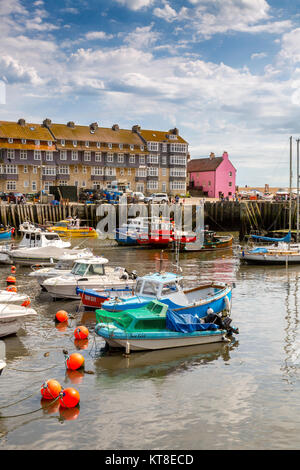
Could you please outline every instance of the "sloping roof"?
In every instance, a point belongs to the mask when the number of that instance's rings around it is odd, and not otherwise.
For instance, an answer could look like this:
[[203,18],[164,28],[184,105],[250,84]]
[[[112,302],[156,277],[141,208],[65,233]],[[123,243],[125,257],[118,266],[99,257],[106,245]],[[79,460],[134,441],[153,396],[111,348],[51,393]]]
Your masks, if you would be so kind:
[[213,157],[215,158],[210,158],[192,159],[188,162],[187,167],[187,172],[200,172],[215,171],[218,166],[222,163],[223,159],[222,157]]
[[171,139],[167,137],[171,134],[170,132],[166,132],[153,130],[146,130],[140,129],[139,132],[144,139],[148,142],[158,142],[179,143],[187,143],[183,138],[178,135],[177,134],[177,139]]
[[49,141],[53,141],[53,138],[48,129],[39,124],[24,123],[26,125],[21,125],[16,122],[0,121],[0,138],[10,138],[19,139],[34,140]]
[[80,141],[99,142],[117,144],[121,143],[141,146],[143,143],[139,136],[135,133],[130,130],[126,130],[122,129],[114,130],[110,128],[106,128],[98,127],[95,131],[91,133],[89,126],[83,126],[75,124],[75,127],[70,127],[65,124],[58,124],[52,123],[49,127],[56,139],[62,139],[72,141]]

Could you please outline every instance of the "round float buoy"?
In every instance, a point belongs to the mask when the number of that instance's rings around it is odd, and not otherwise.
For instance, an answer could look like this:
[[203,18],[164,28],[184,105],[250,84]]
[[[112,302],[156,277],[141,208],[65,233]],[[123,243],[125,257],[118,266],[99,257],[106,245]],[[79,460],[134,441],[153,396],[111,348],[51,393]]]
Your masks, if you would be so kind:
[[43,399],[50,400],[57,398],[61,392],[62,389],[60,383],[54,379],[49,379],[48,381],[44,382],[44,383],[41,388],[41,392]]
[[12,286],[8,286],[6,289],[6,291],[11,292],[17,292],[17,290],[16,286],[10,285]]
[[88,338],[89,332],[88,328],[87,328],[84,326],[80,326],[75,329],[74,334],[75,338],[81,340],[79,339],[84,339]]
[[11,275],[6,278],[7,285],[14,284],[16,283],[16,279],[15,276],[11,276]]
[[28,307],[31,303],[30,299],[26,299],[21,305],[21,306],[26,307]]
[[79,353],[73,353],[69,356],[67,356],[66,361],[66,365],[67,369],[76,370],[77,370],[83,367],[84,365],[85,360],[83,356]]
[[67,408],[72,408],[79,404],[80,398],[78,391],[73,388],[69,388],[65,389],[59,394],[60,396],[59,400],[62,407]]
[[66,311],[62,310],[61,310],[57,312],[55,317],[58,322],[66,322],[68,319],[68,313]]
[[11,273],[14,274],[15,274],[16,270],[16,267],[15,266],[11,266]]

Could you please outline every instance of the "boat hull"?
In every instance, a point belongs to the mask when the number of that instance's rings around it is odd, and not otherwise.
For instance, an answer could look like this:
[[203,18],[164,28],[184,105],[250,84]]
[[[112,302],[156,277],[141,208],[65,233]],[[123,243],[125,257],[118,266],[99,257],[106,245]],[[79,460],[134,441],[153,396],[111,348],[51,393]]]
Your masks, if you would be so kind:
[[[79,282],[72,284],[64,284],[54,283],[48,284],[47,281],[42,284],[42,286],[54,299],[61,298],[61,299],[65,298],[72,299],[76,300],[81,298],[78,289],[84,290],[89,289],[98,290],[103,287],[103,290],[108,290],[112,288],[111,284],[100,286],[100,282],[99,280],[93,283],[87,281]],[[125,286],[121,284],[115,284],[114,287],[116,289],[121,289]],[[128,281],[128,284],[133,287],[136,283],[133,281]]]
[[48,229],[56,233],[61,237],[74,238],[87,238],[85,237],[94,238],[98,238],[98,234],[96,230],[87,228],[88,229],[69,229],[65,230],[52,227]]
[[295,254],[291,255],[291,254],[287,255],[281,254],[270,254],[266,253],[262,254],[241,253],[239,256],[240,260],[248,264],[272,265],[300,264],[300,253]]
[[206,242],[204,241],[203,245],[201,248],[197,248],[193,250],[193,244],[194,242],[190,243],[189,244],[184,246],[183,250],[185,251],[201,251],[199,252],[216,251],[222,249],[231,248],[233,243],[233,236],[231,235],[229,236],[223,236],[217,237],[218,239],[214,242]]
[[96,334],[102,337],[111,348],[122,348],[133,351],[152,350],[175,348],[179,347],[200,345],[226,341],[225,330],[198,332],[187,334],[169,331],[161,332],[138,332],[126,335],[126,332],[123,335],[112,332],[114,331],[109,327],[102,327],[98,324],[95,329]]
[[126,289],[122,289],[118,291],[114,289],[102,291],[99,290],[97,291],[90,289],[85,290],[77,288],[77,292],[80,295],[82,304],[85,308],[90,309],[97,309],[102,307],[103,302],[108,300],[112,297],[115,297],[119,295],[123,296],[127,294],[132,294],[132,289],[130,288]]
[[[210,307],[216,314],[226,309],[230,310],[231,299],[232,295],[232,287],[228,285],[224,287],[215,286],[220,288],[215,295],[193,302],[188,305],[177,304],[168,298],[160,298],[159,301],[169,306],[169,308],[180,313],[188,313],[193,315],[197,314],[198,316],[203,317],[207,315],[207,311]],[[118,299],[118,301],[110,301],[102,303],[102,308],[108,311],[122,312],[123,311],[134,309],[147,305],[153,298],[136,298],[136,302],[122,301],[122,299]],[[197,288],[185,291],[186,294],[202,290]]]

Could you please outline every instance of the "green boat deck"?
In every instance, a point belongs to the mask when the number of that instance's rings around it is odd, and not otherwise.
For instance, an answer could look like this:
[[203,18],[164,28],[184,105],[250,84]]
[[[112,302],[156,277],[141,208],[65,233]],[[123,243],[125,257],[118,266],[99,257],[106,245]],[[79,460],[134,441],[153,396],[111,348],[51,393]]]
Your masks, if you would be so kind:
[[157,299],[149,302],[146,306],[122,312],[109,312],[105,310],[96,310],[96,323],[112,324],[127,331],[146,330],[160,330],[166,328],[166,314],[168,309],[167,305],[157,301]]

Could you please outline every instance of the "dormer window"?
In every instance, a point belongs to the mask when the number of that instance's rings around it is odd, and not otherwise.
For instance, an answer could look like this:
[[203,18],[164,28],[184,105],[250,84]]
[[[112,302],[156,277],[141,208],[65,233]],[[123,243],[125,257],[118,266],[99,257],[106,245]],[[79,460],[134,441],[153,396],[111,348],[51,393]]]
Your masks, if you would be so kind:
[[51,147],[52,145],[52,141],[48,141],[48,146]]
[[8,138],[8,143],[12,144],[13,142],[13,138]]
[[62,138],[60,142],[62,146],[65,146],[65,140],[63,139]]
[[130,150],[134,150],[134,145],[130,145]]
[[89,141],[86,141],[85,144],[86,147],[89,147]]
[[112,149],[112,143],[108,143],[108,148]]
[[141,151],[145,150],[144,149],[144,146],[142,144],[140,147]]
[[35,140],[35,145],[38,146],[40,145],[40,140]]
[[26,144],[27,140],[26,139],[22,139],[21,142],[22,144]]
[[76,147],[77,147],[77,142],[75,139],[73,142],[73,146]]
[[100,148],[101,147],[101,143],[99,142],[96,143],[97,148]]
[[121,142],[119,145],[119,149],[123,149],[123,144]]

